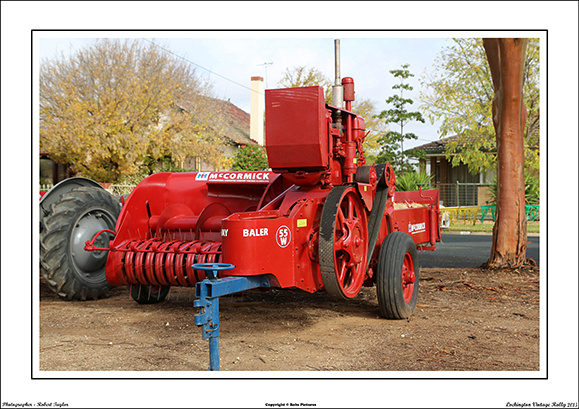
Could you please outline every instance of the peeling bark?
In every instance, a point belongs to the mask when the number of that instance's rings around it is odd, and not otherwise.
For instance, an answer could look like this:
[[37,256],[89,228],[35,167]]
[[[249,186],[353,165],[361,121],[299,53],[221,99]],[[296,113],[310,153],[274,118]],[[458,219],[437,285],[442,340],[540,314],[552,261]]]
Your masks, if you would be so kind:
[[525,202],[524,167],[524,129],[526,121],[526,109],[523,98],[524,62],[527,43],[527,39],[501,38],[499,39],[484,39],[483,43],[491,72],[495,94],[493,101],[493,123],[495,128],[497,143],[497,207],[495,223],[493,230],[493,240],[490,258],[486,265],[489,268],[516,268],[526,263],[527,229]]

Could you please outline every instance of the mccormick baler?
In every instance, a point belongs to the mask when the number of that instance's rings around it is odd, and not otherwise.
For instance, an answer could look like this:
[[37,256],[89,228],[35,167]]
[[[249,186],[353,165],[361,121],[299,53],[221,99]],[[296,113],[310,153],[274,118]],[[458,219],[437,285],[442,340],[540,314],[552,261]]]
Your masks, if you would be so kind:
[[87,261],[77,255],[72,257],[72,264],[84,263],[86,276],[104,267],[107,282],[114,286],[130,286],[132,296],[139,304],[162,301],[172,286],[198,287],[196,306],[202,307],[195,323],[204,326],[204,337],[218,337],[218,312],[208,310],[222,295],[253,288],[295,288],[308,292],[325,291],[332,296],[346,300],[355,297],[363,287],[376,285],[380,311],[385,318],[402,319],[411,315],[417,303],[419,280],[417,250],[433,250],[440,239],[438,190],[397,192],[394,172],[389,164],[366,165],[363,148],[365,120],[350,109],[354,98],[354,80],[347,76],[335,85],[332,105],[325,104],[324,89],[320,86],[265,90],[266,115],[265,122],[266,148],[271,171],[234,172],[160,173],[149,176],[136,187],[124,202],[113,230],[108,215],[115,216],[113,209],[103,214],[84,213],[78,224],[88,226],[77,235],[93,259]]

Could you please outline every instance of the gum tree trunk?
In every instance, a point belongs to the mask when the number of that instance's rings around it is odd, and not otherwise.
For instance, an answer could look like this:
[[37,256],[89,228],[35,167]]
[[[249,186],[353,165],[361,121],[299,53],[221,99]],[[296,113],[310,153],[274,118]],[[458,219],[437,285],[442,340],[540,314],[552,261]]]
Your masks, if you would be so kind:
[[501,38],[499,39],[482,39],[491,72],[495,96],[493,102],[493,122],[496,134],[497,146],[497,205],[491,253],[487,266],[489,268],[516,268],[526,263],[527,229],[525,202],[524,165],[524,148],[523,135],[526,119],[526,108],[523,100],[524,62],[527,43],[527,39]]

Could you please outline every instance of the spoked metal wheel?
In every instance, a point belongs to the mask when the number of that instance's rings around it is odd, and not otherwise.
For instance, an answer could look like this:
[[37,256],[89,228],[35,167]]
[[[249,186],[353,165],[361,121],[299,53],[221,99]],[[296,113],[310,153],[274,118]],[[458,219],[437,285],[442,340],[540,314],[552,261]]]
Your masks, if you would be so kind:
[[353,186],[338,186],[333,189],[326,199],[322,212],[320,228],[319,253],[320,266],[322,279],[326,291],[333,296],[340,298],[352,298],[357,295],[366,277],[366,271],[368,251],[368,230],[367,215],[358,193]]

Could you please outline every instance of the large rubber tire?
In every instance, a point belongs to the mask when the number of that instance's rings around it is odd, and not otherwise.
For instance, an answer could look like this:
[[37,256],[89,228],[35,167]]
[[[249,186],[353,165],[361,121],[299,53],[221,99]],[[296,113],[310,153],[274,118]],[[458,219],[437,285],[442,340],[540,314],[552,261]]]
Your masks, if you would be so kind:
[[419,289],[419,271],[416,246],[411,236],[403,232],[394,232],[385,237],[381,247],[378,262],[376,287],[380,312],[383,317],[390,319],[405,319],[410,317],[416,307]]
[[[106,280],[105,267],[108,252],[104,251],[88,252],[84,250],[85,241],[92,239],[98,231],[105,229],[114,230],[121,206],[118,200],[103,189],[95,187],[78,187],[64,194],[54,203],[50,205],[41,219],[40,234],[40,256],[41,272],[45,283],[61,297],[70,300],[88,300],[106,297],[111,287]],[[108,242],[113,238],[107,233],[102,233],[95,242],[96,247],[108,247]]]
[[131,284],[130,289],[131,296],[138,304],[152,304],[164,301],[170,289],[170,286],[157,286],[137,284]]

